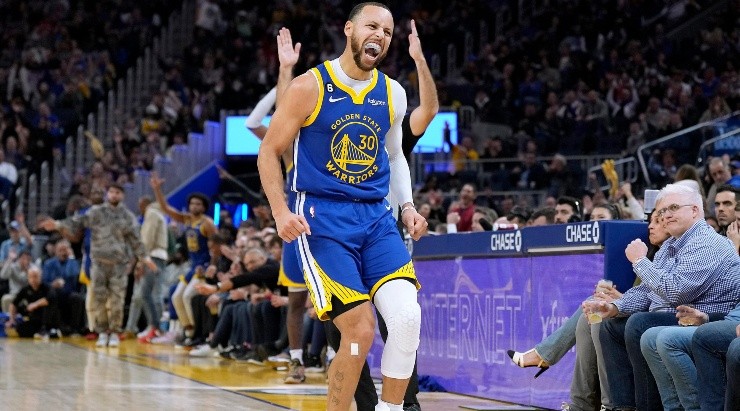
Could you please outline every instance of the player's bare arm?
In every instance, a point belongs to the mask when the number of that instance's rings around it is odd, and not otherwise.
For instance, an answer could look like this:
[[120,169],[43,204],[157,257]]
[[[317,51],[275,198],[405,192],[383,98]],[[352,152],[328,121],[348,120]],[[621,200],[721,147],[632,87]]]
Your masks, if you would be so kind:
[[305,219],[291,212],[285,200],[283,189],[283,178],[280,166],[280,157],[292,144],[306,118],[312,113],[318,99],[318,84],[315,77],[308,73],[294,79],[284,93],[283,102],[277,109],[272,119],[271,124],[261,145],[257,162],[262,185],[271,207],[279,235],[286,241],[292,241],[299,237],[303,232],[310,234],[310,229]]

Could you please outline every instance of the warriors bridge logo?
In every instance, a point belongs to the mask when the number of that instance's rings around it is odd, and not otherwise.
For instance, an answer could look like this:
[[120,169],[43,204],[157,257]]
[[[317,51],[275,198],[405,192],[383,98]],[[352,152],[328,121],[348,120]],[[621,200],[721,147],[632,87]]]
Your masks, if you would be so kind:
[[351,184],[357,184],[365,181],[378,171],[376,160],[378,154],[380,142],[378,135],[381,131],[380,126],[368,116],[357,114],[348,114],[335,121],[331,127],[334,133],[331,143],[331,159],[326,165],[326,169],[337,178],[344,182]]

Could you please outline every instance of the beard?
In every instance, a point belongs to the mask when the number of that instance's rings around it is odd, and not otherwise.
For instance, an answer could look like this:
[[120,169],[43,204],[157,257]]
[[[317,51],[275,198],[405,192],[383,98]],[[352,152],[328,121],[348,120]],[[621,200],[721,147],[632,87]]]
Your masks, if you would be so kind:
[[369,65],[367,65],[362,62],[362,58],[364,51],[363,45],[359,38],[358,38],[353,35],[350,40],[350,44],[353,57],[355,64],[356,62],[357,67],[364,71],[368,72],[378,67],[385,57],[388,52],[381,52],[373,63]]

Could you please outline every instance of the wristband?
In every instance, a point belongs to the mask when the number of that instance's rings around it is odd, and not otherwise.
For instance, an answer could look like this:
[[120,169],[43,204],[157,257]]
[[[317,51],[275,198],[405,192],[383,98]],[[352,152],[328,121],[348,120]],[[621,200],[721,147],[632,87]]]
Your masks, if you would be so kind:
[[401,210],[400,214],[402,215],[404,212],[410,209],[415,209],[415,207],[412,202],[412,204],[410,205],[404,206]]

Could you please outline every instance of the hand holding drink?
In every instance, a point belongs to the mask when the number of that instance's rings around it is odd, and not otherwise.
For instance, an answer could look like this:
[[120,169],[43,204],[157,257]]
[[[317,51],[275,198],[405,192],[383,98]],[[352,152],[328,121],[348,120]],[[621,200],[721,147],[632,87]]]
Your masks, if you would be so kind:
[[601,323],[604,317],[608,315],[609,311],[609,304],[603,301],[591,300],[586,300],[582,305],[583,310],[588,320],[589,324],[596,324]]

